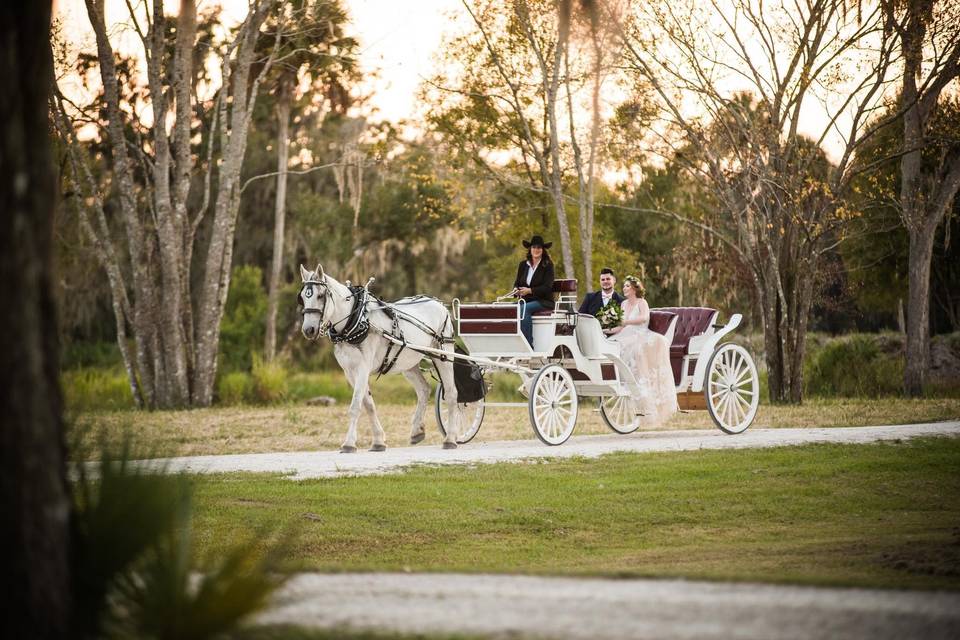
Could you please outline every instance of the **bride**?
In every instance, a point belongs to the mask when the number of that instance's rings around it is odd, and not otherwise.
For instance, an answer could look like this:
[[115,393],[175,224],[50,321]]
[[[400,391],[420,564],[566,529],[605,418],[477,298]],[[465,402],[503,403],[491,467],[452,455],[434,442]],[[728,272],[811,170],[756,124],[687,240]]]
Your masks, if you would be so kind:
[[664,336],[648,328],[650,310],[645,298],[645,288],[635,276],[628,276],[624,279],[623,290],[625,299],[621,304],[624,313],[621,325],[610,330],[612,340],[619,342],[621,346],[621,357],[637,378],[639,388],[633,390],[635,406],[638,413],[644,415],[644,421],[650,423],[661,423],[678,410],[674,381],[669,356],[669,345]]

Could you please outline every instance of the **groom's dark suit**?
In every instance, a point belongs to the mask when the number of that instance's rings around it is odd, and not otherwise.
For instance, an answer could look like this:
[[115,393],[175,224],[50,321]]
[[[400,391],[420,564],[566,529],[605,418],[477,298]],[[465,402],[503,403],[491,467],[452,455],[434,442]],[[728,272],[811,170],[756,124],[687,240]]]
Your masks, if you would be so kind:
[[[587,294],[579,309],[579,313],[589,314],[595,316],[603,305],[602,295],[602,291],[596,291]],[[610,305],[614,303],[619,304],[623,301],[623,297],[614,290],[610,301]]]

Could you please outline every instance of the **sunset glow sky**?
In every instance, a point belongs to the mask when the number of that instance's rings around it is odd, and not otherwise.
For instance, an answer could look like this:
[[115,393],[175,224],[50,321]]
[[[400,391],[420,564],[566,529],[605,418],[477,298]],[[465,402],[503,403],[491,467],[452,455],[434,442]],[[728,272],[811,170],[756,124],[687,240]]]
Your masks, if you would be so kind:
[[[349,33],[360,40],[361,64],[366,72],[379,72],[369,88],[372,104],[384,119],[397,120],[416,116],[418,109],[415,99],[416,89],[423,77],[430,75],[433,55],[440,44],[442,35],[451,25],[450,15],[464,15],[460,0],[343,0],[350,17]],[[56,13],[63,20],[66,33],[74,45],[91,51],[95,49],[94,37],[87,18],[84,0],[56,0]],[[128,20],[128,13],[124,0],[106,0],[108,22],[121,31]],[[239,22],[245,14],[248,6],[246,0],[222,0],[226,21]],[[199,11],[213,4],[213,0],[199,0]],[[126,46],[140,46],[131,33],[132,38]],[[171,10],[175,10],[179,2],[168,1]],[[133,0],[135,7],[141,0]]]

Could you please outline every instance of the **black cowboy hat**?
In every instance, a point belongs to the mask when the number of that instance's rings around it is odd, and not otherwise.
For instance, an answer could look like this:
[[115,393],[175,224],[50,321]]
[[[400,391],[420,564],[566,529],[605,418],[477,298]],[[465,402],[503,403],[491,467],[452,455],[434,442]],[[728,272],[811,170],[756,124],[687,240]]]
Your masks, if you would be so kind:
[[522,243],[525,248],[529,248],[532,246],[539,246],[545,249],[549,249],[552,245],[552,242],[544,242],[542,236],[538,235],[533,235],[530,241],[524,240],[523,239]]

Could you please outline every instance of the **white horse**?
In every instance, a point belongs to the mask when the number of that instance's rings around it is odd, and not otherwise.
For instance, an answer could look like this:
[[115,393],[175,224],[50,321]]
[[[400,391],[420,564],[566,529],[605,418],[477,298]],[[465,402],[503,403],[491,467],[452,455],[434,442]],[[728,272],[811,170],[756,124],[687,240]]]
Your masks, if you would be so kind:
[[[357,343],[334,342],[334,354],[353,390],[349,414],[349,428],[340,450],[343,454],[356,452],[357,427],[361,406],[365,409],[371,421],[373,441],[370,451],[386,451],[385,437],[369,387],[369,376],[380,369],[386,358],[393,359],[399,347],[382,335],[393,333],[394,321],[378,301],[371,297],[365,305],[370,328],[367,336]],[[398,314],[398,326],[408,347],[402,349],[387,373],[401,373],[415,386],[417,405],[412,421],[410,443],[415,445],[425,438],[424,417],[431,390],[419,367],[424,355],[414,350],[418,347],[427,347],[453,353],[453,328],[448,311],[441,302],[432,298],[403,298],[394,303],[402,313]],[[351,289],[325,273],[319,263],[313,273],[300,266],[303,284],[299,295],[303,308],[302,333],[308,340],[315,341],[322,335],[341,336],[350,329],[351,313],[354,307],[354,295]],[[440,377],[449,411],[450,422],[443,445],[444,449],[456,449],[460,418],[453,368],[453,358],[446,359],[432,358]],[[441,336],[447,340],[438,341],[437,336]]]

